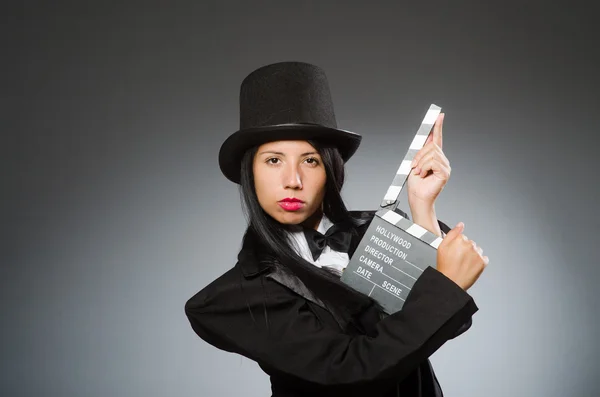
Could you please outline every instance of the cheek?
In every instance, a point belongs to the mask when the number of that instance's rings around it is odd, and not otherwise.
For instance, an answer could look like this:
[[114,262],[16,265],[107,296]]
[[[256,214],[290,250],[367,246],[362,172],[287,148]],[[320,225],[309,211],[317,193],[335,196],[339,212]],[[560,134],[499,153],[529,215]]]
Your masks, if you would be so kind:
[[273,179],[263,173],[255,174],[255,188],[258,200],[262,204],[268,201],[274,194]]
[[262,201],[264,197],[265,193],[265,187],[263,181],[259,178],[255,178],[255,188],[257,196],[259,201]]
[[312,190],[317,198],[322,199],[325,193],[325,191],[326,177],[324,172],[320,173],[318,173],[314,179],[314,184],[313,182]]

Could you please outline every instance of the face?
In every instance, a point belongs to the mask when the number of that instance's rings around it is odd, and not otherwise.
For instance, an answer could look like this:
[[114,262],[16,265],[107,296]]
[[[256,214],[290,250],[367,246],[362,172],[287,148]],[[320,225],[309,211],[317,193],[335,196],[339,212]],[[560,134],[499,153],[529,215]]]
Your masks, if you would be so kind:
[[306,141],[283,140],[265,143],[259,147],[253,161],[253,169],[256,193],[261,206],[269,215],[282,224],[301,224],[306,227],[316,228],[320,220],[322,212],[322,203],[325,193],[326,173],[321,157],[315,148]]

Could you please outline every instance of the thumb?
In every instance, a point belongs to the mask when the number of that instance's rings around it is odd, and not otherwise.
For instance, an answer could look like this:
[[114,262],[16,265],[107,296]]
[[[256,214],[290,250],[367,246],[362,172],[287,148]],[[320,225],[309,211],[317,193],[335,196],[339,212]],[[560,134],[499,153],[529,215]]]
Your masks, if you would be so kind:
[[460,221],[457,225],[448,232],[444,240],[449,239],[453,239],[461,235],[464,230],[464,223]]

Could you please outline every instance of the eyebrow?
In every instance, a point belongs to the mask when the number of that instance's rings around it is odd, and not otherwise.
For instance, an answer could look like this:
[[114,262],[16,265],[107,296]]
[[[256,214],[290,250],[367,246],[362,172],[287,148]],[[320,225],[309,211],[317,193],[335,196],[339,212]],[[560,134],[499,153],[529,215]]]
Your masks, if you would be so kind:
[[[272,151],[263,151],[259,153],[259,155],[266,154],[273,154],[285,156],[286,155],[282,152]],[[318,154],[317,152],[313,151],[311,152],[306,152],[301,154],[301,156],[311,155]]]

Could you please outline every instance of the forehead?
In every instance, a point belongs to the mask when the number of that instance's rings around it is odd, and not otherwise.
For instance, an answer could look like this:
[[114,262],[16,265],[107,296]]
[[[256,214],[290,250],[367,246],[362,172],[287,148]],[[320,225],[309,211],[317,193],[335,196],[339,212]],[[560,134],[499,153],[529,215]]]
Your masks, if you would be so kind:
[[314,152],[318,152],[308,141],[304,140],[280,140],[278,141],[274,141],[268,142],[263,144],[258,147],[258,153],[266,151],[275,151],[285,153],[295,153]]

